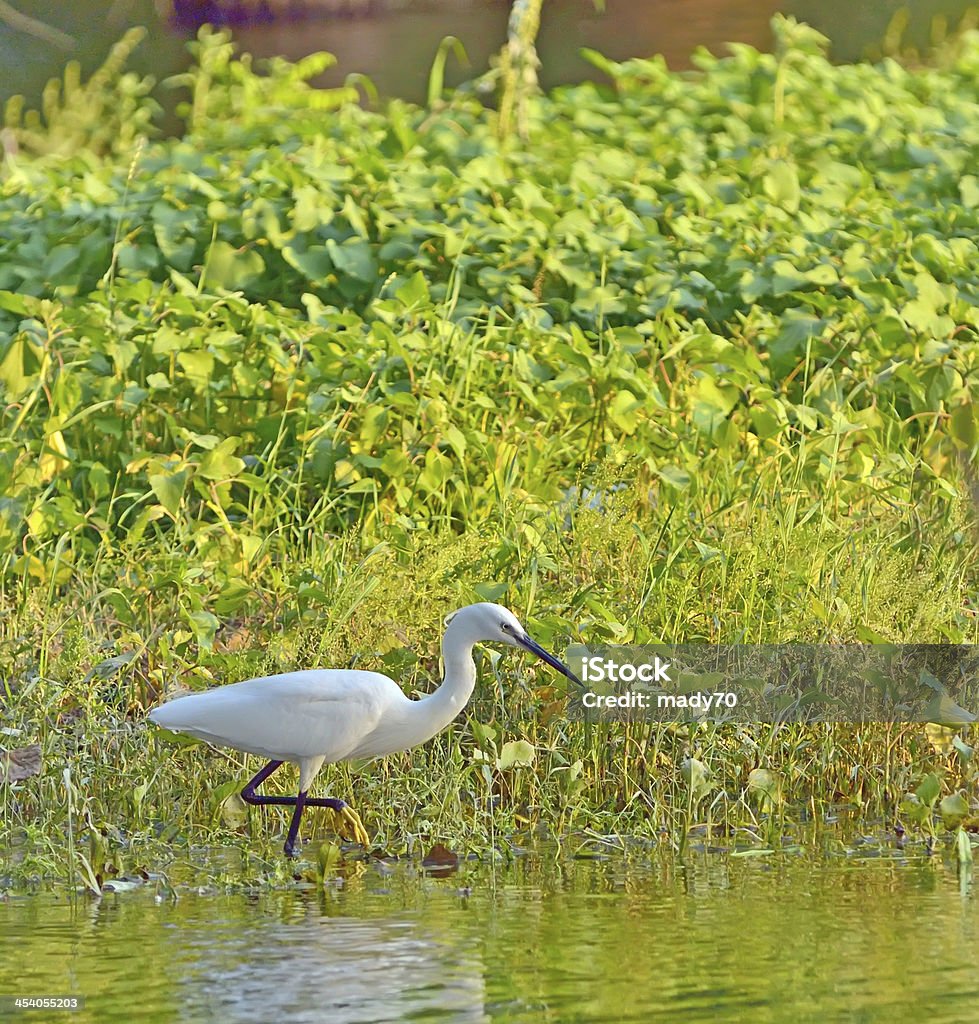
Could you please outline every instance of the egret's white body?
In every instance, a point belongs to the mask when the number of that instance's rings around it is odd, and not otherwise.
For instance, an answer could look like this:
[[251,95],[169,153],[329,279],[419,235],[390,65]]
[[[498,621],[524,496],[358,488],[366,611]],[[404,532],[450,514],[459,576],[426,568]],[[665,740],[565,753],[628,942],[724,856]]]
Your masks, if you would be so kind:
[[[304,796],[323,763],[381,756],[420,745],[442,730],[459,714],[472,695],[477,676],[471,648],[479,641],[497,641],[527,649],[574,680],[574,675],[562,664],[532,641],[513,614],[497,604],[481,603],[465,607],[448,618],[442,645],[444,676],[441,684],[430,696],[411,701],[394,681],[381,673],[357,670],[306,670],[252,679],[175,699],[153,710],[148,717],[158,726],[269,759],[276,768],[280,762],[296,762],[300,772],[300,793],[297,811],[287,848],[291,846],[304,804],[314,804]],[[245,788],[252,802],[283,802],[283,798],[259,798],[252,788],[275,769],[271,765]]]
[[307,670],[253,679],[178,698],[149,713],[151,721],[174,732],[183,732],[218,746],[226,746],[269,759],[298,763],[301,775],[300,788],[305,789],[324,763],[387,755],[423,743],[451,722],[468,700],[474,686],[475,675],[453,700],[442,688],[418,702],[408,698],[393,680],[380,673],[355,670]]

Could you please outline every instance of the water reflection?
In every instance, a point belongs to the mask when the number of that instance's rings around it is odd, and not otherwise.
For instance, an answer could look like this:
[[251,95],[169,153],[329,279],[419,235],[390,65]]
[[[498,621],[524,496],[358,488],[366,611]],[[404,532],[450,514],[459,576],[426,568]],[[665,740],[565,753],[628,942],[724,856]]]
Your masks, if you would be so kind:
[[[300,1023],[328,1021],[344,1024],[360,1024],[425,1017],[469,1022],[484,1021],[485,988],[483,966],[473,952],[465,950],[416,921],[395,919],[384,921],[319,916],[311,907],[307,920],[279,923],[259,916],[251,927],[224,927],[216,937],[213,922],[201,922],[191,929],[181,929],[171,951],[174,1004],[183,1020],[204,1005],[215,1020],[241,1024],[264,1024],[273,1019]],[[187,949],[195,950],[191,960],[183,956]]]
[[443,1021],[768,1021],[846,1019],[880,1023],[905,1017],[909,1006],[927,1006],[931,1024],[972,1020],[979,995],[979,917],[972,889],[961,886],[952,862],[896,854],[874,858],[737,858],[703,854],[679,861],[670,856],[579,861],[545,854],[523,858],[505,871],[465,865],[455,880],[433,880],[402,865],[385,875],[371,866],[338,889],[317,890],[315,886],[243,895],[199,894],[185,887],[178,902],[156,902],[149,888],[72,908],[43,896],[0,903],[0,994],[23,991],[85,994],[89,1006],[72,1021],[129,1021],[138,1002],[140,1020],[211,1022],[305,1021],[362,1022],[432,1019]]

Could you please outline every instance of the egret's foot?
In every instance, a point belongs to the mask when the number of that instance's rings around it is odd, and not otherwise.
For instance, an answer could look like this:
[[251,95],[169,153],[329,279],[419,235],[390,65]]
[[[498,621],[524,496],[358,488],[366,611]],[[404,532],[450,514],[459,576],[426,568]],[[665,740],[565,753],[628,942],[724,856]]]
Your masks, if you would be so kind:
[[342,803],[342,807],[333,809],[335,829],[340,836],[369,848],[371,844],[370,838],[357,812],[347,805]]

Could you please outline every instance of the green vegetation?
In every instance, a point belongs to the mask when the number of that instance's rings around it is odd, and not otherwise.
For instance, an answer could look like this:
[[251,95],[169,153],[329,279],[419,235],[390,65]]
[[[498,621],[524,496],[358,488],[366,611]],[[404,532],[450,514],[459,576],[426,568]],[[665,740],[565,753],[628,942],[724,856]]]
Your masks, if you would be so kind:
[[[519,140],[464,89],[422,110],[394,100],[379,113],[360,107],[354,87],[320,93],[305,85],[326,57],[254,71],[222,38],[202,33],[187,89],[185,134],[146,142],[88,107],[145,127],[156,109],[148,85],[112,66],[94,90],[67,79],[40,119],[9,109],[0,187],[0,674],[5,748],[41,744],[43,770],[2,788],[5,875],[85,878],[163,861],[172,842],[242,841],[244,762],[199,746],[175,748],[143,726],[144,709],[169,691],[314,664],[381,668],[422,692],[433,685],[442,615],[474,598],[508,603],[552,649],[568,641],[976,640],[975,493],[979,348],[979,34],[964,34],[946,66],[909,70],[896,63],[832,67],[815,32],[785,21],[773,56],[739,45],[723,61],[701,54],[696,74],[671,74],[660,60],[596,63],[611,81],[521,97]],[[976,771],[969,735],[911,726],[713,728],[568,724],[553,678],[492,654],[469,714],[423,749],[357,770],[334,768],[328,784],[351,799],[380,846],[397,852],[421,835],[475,850],[585,829],[650,838],[681,848],[700,826],[775,844],[804,806],[819,816],[839,804],[927,837],[975,813]],[[258,813],[247,824],[273,860],[279,820]]]

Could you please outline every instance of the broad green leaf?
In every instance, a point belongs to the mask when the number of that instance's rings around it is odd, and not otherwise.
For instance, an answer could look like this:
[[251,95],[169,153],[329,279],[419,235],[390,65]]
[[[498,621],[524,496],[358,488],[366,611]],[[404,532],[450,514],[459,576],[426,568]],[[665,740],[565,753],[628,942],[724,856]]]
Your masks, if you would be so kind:
[[979,177],[971,175],[964,175],[959,181],[959,190],[962,202],[967,207],[973,209],[979,207]]
[[206,282],[209,287],[236,290],[246,289],[258,281],[265,270],[265,262],[256,248],[236,247],[227,242],[219,240],[212,244],[207,254],[206,271]]
[[941,788],[940,778],[934,773],[929,773],[923,779],[916,789],[915,795],[921,803],[929,807],[933,806],[940,794]]
[[203,610],[199,610],[192,613],[187,616],[188,621],[200,646],[205,650],[212,650],[213,641],[220,622],[214,614]]
[[418,271],[397,289],[396,296],[406,307],[413,307],[419,305],[427,305],[430,301],[430,295],[428,283],[421,271]]
[[971,869],[974,859],[973,847],[969,833],[963,828],[959,826],[956,836],[956,852],[958,862],[962,865],[968,865]]
[[36,300],[7,291],[0,290],[0,310],[4,310],[20,316],[29,316],[29,308],[36,308]]
[[210,383],[215,363],[214,356],[208,351],[181,351],[177,357],[177,361],[186,374],[188,378],[195,386],[195,390],[201,391]]
[[536,751],[533,745],[523,739],[504,743],[496,766],[501,770],[519,766],[531,766],[536,758]]
[[939,812],[946,828],[952,830],[958,827],[971,810],[969,802],[961,793],[956,793],[942,799],[939,806]]
[[979,440],[979,423],[977,423],[977,411],[975,405],[970,401],[954,407],[949,418],[949,432],[953,439],[964,448],[969,449],[974,448]]
[[692,756],[684,759],[681,765],[681,776],[686,784],[692,803],[697,803],[707,795],[713,787],[706,764]]
[[643,406],[643,402],[627,390],[618,391],[609,406],[608,411],[609,418],[626,436],[634,433],[639,422],[639,413]]
[[283,258],[291,265],[298,270],[311,282],[315,284],[322,282],[333,271],[334,263],[325,245],[312,245],[307,248],[301,248],[288,245],[282,249]]
[[790,213],[796,213],[799,207],[800,193],[800,188],[797,170],[794,165],[784,161],[780,161],[773,164],[763,180],[763,185],[766,195],[775,203]]
[[242,459],[233,454],[239,442],[239,437],[230,437],[221,442],[215,447],[205,453],[198,464],[197,475],[212,480],[222,480],[236,477],[244,468],[244,463]]
[[947,725],[956,725],[976,721],[976,715],[961,707],[949,696],[943,693],[938,693],[928,704],[920,716],[924,721]]
[[330,238],[326,243],[328,252],[337,271],[364,282],[373,282],[377,276],[377,266],[372,255],[370,243],[362,239],[349,239],[340,245]]
[[160,504],[176,519],[189,474],[187,469],[174,472],[150,475],[148,481]]
[[667,465],[658,468],[656,472],[665,483],[674,488],[681,491],[686,490],[691,485],[692,479],[689,473],[685,470],[677,466]]
[[779,789],[777,778],[770,770],[763,768],[755,768],[749,774],[747,782],[747,792],[761,807],[768,809],[778,801]]

